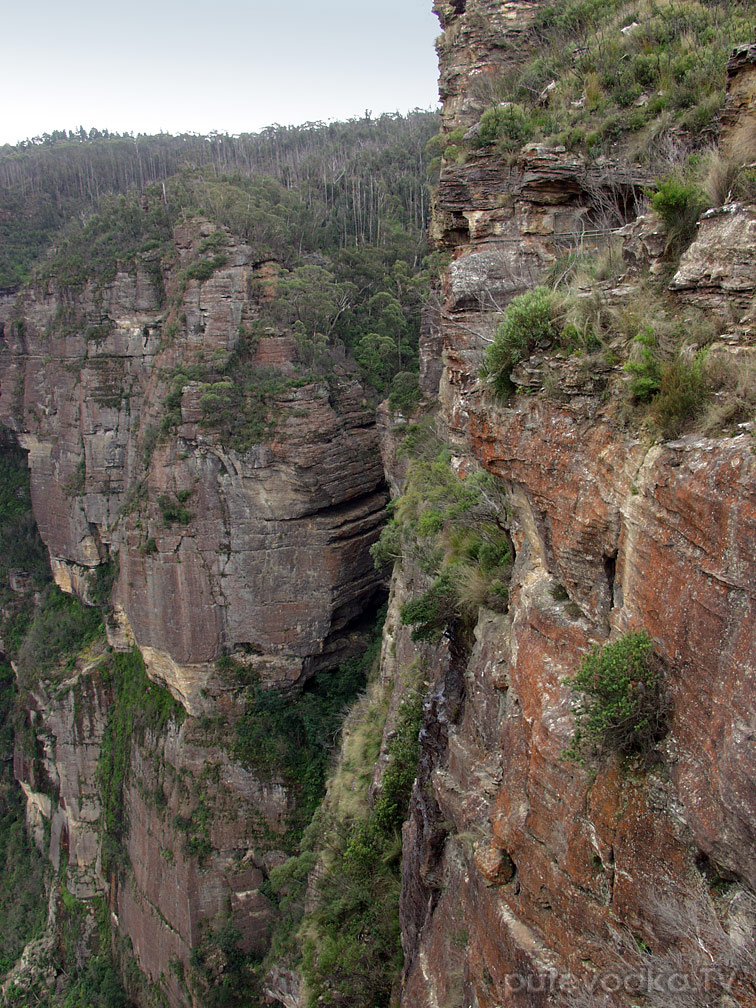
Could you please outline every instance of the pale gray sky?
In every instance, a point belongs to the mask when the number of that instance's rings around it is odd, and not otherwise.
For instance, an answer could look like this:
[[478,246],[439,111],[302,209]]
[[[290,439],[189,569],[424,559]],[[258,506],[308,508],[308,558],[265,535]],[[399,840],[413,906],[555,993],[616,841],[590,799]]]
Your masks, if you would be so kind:
[[132,0],[127,4],[96,0],[39,0],[11,4],[3,13],[2,106],[0,113],[0,143],[14,142],[57,129],[104,128],[119,132],[252,132],[272,123],[291,124],[358,116],[437,106],[437,63],[433,43],[440,30],[429,0],[261,0]]

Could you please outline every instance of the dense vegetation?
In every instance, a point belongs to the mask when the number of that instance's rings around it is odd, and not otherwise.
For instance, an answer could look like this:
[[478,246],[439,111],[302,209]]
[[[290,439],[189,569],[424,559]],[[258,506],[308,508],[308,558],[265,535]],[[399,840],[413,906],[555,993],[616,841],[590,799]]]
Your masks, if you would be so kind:
[[[188,284],[205,281],[228,262],[227,248],[233,238],[248,243],[255,261],[276,260],[278,272],[273,300],[263,290],[251,289],[256,319],[243,327],[235,355],[219,356],[174,375],[176,404],[180,404],[180,377],[204,383],[203,410],[206,421],[232,446],[244,451],[265,433],[276,395],[290,387],[330,374],[341,347],[346,347],[378,398],[387,394],[397,374],[399,401],[411,404],[416,386],[421,311],[438,270],[437,256],[426,257],[426,141],[436,121],[432,115],[417,113],[408,118],[386,117],[376,122],[294,132],[302,141],[289,172],[272,156],[235,165],[231,157],[220,166],[189,166],[141,189],[107,192],[85,214],[68,217],[55,239],[55,250],[37,269],[66,288],[66,305],[55,322],[60,329],[85,327],[90,340],[102,340],[114,325],[107,316],[91,321],[77,315],[77,295],[88,282],[99,288],[113,280],[118,271],[141,271],[151,278],[168,316],[162,332],[164,344],[169,344],[184,323],[181,301]],[[293,332],[299,348],[299,371],[295,377],[264,373],[250,365],[259,333],[268,330]],[[213,221],[218,229],[201,243],[197,259],[178,272],[172,236],[175,225],[199,217]],[[70,157],[106,141],[65,141],[23,154],[32,159],[64,151]]]
[[[49,563],[31,511],[28,469],[24,452],[8,446],[0,451],[0,604],[3,613],[2,636],[6,652],[16,660],[22,677],[54,674],[63,663],[69,667],[79,652],[101,629],[101,612],[83,605],[51,584]],[[0,665],[0,735],[2,754],[0,785],[0,974],[7,974],[28,941],[43,936],[48,908],[45,879],[51,870],[27,833],[24,796],[13,777],[12,753],[17,749],[29,758],[37,758],[37,739],[21,706],[15,674],[5,660]],[[60,1008],[81,1008],[95,1004],[104,1008],[126,1008],[127,1002],[121,980],[109,951],[108,912],[103,901],[96,909],[99,925],[92,933],[85,962],[82,956],[82,937],[89,933],[92,908],[74,898],[65,886],[65,872],[58,881],[60,892],[56,908],[61,938],[60,946],[43,954],[42,967],[49,965],[54,973],[66,971],[66,987],[52,991],[40,982],[8,987],[4,1003],[19,1008],[43,1003]],[[9,587],[11,572],[15,572],[16,592]],[[41,592],[39,604],[33,602],[35,592]]]
[[298,127],[272,127],[259,134],[198,136],[117,136],[95,130],[71,134],[57,132],[16,146],[0,148],[0,289],[25,280],[55,232],[73,218],[85,216],[103,197],[140,191],[189,169],[200,168],[206,178],[273,179],[283,193],[295,195],[310,229],[328,223],[341,247],[385,244],[399,230],[422,236],[427,213],[425,185],[425,144],[438,122],[434,113],[415,112],[406,117],[390,115],[344,123],[313,123]]
[[[377,614],[363,654],[348,660],[330,674],[318,677],[298,696],[262,686],[242,663],[226,657],[218,662],[218,673],[236,687],[246,682],[246,711],[228,732],[221,719],[203,718],[204,732],[213,728],[231,753],[262,776],[283,782],[295,800],[286,835],[273,838],[276,849],[289,849],[297,852],[280,870],[275,868],[261,890],[279,907],[271,941],[277,952],[291,953],[297,942],[295,934],[302,921],[307,874],[316,857],[315,850],[323,841],[321,805],[346,709],[361,695],[380,648],[384,611]],[[239,932],[228,922],[205,929],[200,943],[193,953],[189,971],[180,971],[182,980],[209,1006],[262,1005],[261,982],[270,963],[278,961],[272,953],[269,962],[259,955],[240,951]],[[195,821],[204,817],[206,809],[202,801],[187,824],[187,839],[200,859],[209,852]],[[396,918],[396,905],[388,911]]]
[[349,1008],[387,1008],[402,964],[398,911],[401,882],[401,831],[417,769],[422,706],[416,668],[404,669],[405,698],[394,718],[380,790],[371,803],[369,791],[388,711],[390,687],[377,676],[378,638],[363,660],[363,666],[372,665],[368,688],[346,717],[341,759],[329,780],[327,796],[304,833],[299,853],[271,872],[269,890],[277,905],[277,922],[272,938],[269,963],[296,962],[307,985],[307,1005],[336,1004]]
[[0,974],[5,975],[15,962],[27,942],[42,932],[46,918],[46,906],[44,896],[44,864],[25,826],[25,804],[22,793],[14,779],[12,757],[15,744],[14,720],[17,715],[15,679],[10,665],[4,661],[0,665],[0,937]]
[[350,824],[351,830],[333,843],[332,856],[317,882],[315,904],[308,915],[303,946],[303,972],[308,988],[308,1008],[331,1002],[347,1008],[387,1008],[402,965],[398,909],[401,884],[401,827],[407,816],[410,794],[417,771],[419,747],[418,736],[422,719],[422,697],[411,689],[402,705],[388,751],[379,794],[367,814]]
[[[281,775],[298,798],[294,820],[290,825],[295,838],[310,820],[322,800],[333,751],[346,710],[365,687],[369,670],[379,650],[385,612],[385,607],[377,615],[363,654],[347,660],[331,673],[317,677],[295,696],[263,686],[256,680],[247,689],[247,709],[236,725],[235,753],[244,763],[264,772]],[[226,659],[220,662],[221,669],[235,665]]]
[[402,621],[413,627],[413,640],[435,640],[445,630],[473,620],[480,605],[502,611],[507,607],[509,578],[514,557],[507,529],[508,504],[499,481],[481,470],[462,476],[455,471],[449,449],[440,444],[434,432],[432,418],[410,427],[402,448],[411,458],[402,494],[390,503],[390,518],[373,550],[375,562],[380,567],[396,561],[414,563],[428,582],[426,590],[406,603],[401,610]]
[[52,1008],[130,1008],[131,1003],[126,994],[118,966],[111,950],[110,925],[110,912],[104,898],[100,897],[90,901],[80,901],[67,890],[64,876],[59,880],[60,894],[56,909],[60,938],[58,945],[40,961],[40,966],[49,968],[52,975],[59,974],[65,977],[65,983],[51,986],[39,980],[35,983],[22,985],[10,984],[5,994],[4,1004],[11,1008],[30,1008],[43,1004]]
[[[485,110],[473,145],[483,148],[495,147],[505,155],[529,140],[543,140],[595,155],[615,152],[620,143],[631,159],[655,165],[679,159],[681,155],[716,139],[716,119],[723,102],[726,63],[733,45],[753,40],[752,5],[746,0],[716,0],[712,2],[651,0],[571,0],[566,3],[544,5],[537,11],[529,36],[517,43],[526,56],[501,75],[481,75],[476,84],[477,99]],[[464,158],[468,144],[460,134],[446,137],[448,159]]]
[[0,629],[7,653],[15,654],[22,642],[31,620],[32,610],[28,602],[28,595],[20,595],[10,588],[10,572],[18,571],[29,575],[28,592],[32,593],[45,587],[50,581],[49,562],[32,514],[29,475],[25,453],[14,447],[3,447],[0,451],[0,609],[2,613]]
[[[46,919],[43,862],[27,831],[25,823],[25,802],[13,774],[13,755],[23,715],[18,707],[16,680],[9,663],[4,659],[0,664],[0,934],[0,974],[4,974],[14,963],[27,941],[41,933]],[[6,653],[15,655],[33,618],[30,594],[46,585],[50,576],[47,557],[31,513],[29,475],[24,452],[7,446],[0,451],[0,607],[2,611],[2,636]],[[22,571],[28,575],[27,594],[18,594],[9,587],[11,571]]]
[[124,869],[124,861],[122,845],[128,825],[124,809],[124,791],[129,775],[132,746],[143,739],[148,731],[157,736],[171,719],[180,722],[183,718],[183,709],[173,698],[168,690],[147,679],[143,658],[137,648],[128,653],[115,653],[107,657],[103,680],[113,688],[113,700],[99,753],[98,776],[102,799],[102,837],[103,867],[108,874],[115,874]]

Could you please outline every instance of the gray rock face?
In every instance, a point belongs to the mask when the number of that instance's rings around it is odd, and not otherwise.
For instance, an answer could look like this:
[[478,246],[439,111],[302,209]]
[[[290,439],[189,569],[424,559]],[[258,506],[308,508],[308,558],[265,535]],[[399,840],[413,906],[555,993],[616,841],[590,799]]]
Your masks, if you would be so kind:
[[756,262],[753,251],[756,240],[756,207],[735,203],[707,212],[700,221],[696,239],[684,254],[671,284],[672,289],[682,292],[687,300],[722,313],[729,310],[728,306],[744,308],[749,305],[756,289]]
[[236,758],[234,726],[245,708],[243,685],[216,667],[218,657],[231,654],[267,685],[295,690],[314,674],[325,674],[362,647],[363,637],[355,628],[380,585],[368,550],[379,535],[387,496],[373,415],[352,364],[336,352],[329,378],[288,381],[303,371],[294,339],[286,332],[265,331],[258,337],[250,370],[281,376],[258,442],[240,449],[220,420],[202,407],[212,363],[227,362],[275,292],[277,265],[255,262],[251,248],[229,239],[226,264],[203,282],[181,278],[213,226],[203,221],[175,230],[175,265],[165,274],[166,303],[153,282],[155,264],[144,263],[105,286],[66,292],[52,280],[0,301],[0,418],[29,452],[33,510],[59,587],[91,602],[102,565],[112,561],[112,618],[106,627],[112,648],[125,651],[138,644],[151,679],[166,685],[190,717],[132,740],[123,793],[124,823],[119,869],[104,877],[101,847],[102,798],[97,764],[114,697],[99,658],[77,668],[69,683],[34,682],[29,717],[37,754],[16,753],[16,774],[26,794],[29,823],[56,868],[67,868],[67,886],[76,897],[108,896],[114,930],[130,943],[140,970],[162,990],[172,1008],[195,1003],[177,974],[192,971],[192,955],[222,921],[238,928],[245,952],[264,952],[274,909],[260,887],[272,867],[282,861],[296,799],[279,773],[249,769]]
[[[229,355],[236,348],[241,327],[255,321],[260,305],[275,289],[275,268],[270,264],[252,265],[252,249],[239,243],[228,246],[227,264],[203,282],[168,278],[169,308],[158,308],[159,297],[145,269],[119,276],[102,290],[91,284],[74,297],[54,285],[32,288],[1,307],[4,339],[0,351],[0,420],[16,431],[29,453],[35,514],[60,586],[87,598],[91,570],[117,555],[119,574],[113,596],[120,623],[111,636],[116,647],[137,643],[146,655],[151,676],[165,682],[191,713],[202,709],[218,655],[244,649],[268,681],[291,684],[339,661],[350,649],[348,627],[378,586],[368,549],[377,537],[386,499],[374,425],[361,388],[346,360],[335,358],[331,384],[318,380],[277,393],[270,405],[272,422],[259,444],[241,452],[228,445],[201,408],[202,382],[185,379],[175,386],[174,374]],[[284,334],[271,333],[258,342],[256,365],[289,376],[296,370],[297,344]],[[200,222],[175,231],[178,266],[187,265],[211,225]],[[176,420],[166,428],[167,395],[179,396]]]

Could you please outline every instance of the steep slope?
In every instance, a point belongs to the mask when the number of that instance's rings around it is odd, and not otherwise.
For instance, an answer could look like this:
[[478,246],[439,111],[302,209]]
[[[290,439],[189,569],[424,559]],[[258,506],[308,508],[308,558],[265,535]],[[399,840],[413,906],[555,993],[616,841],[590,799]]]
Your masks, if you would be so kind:
[[54,579],[63,591],[107,608],[107,650],[101,641],[46,667],[28,646],[18,666],[36,744],[15,762],[35,837],[74,900],[108,895],[115,934],[148,980],[130,979],[130,995],[147,1005],[160,989],[172,1004],[186,1004],[214,986],[229,955],[243,956],[234,997],[254,989],[253,963],[265,948],[272,907],[260,890],[270,869],[293,848],[307,801],[290,769],[244,745],[245,734],[263,714],[265,688],[298,695],[316,674],[330,673],[359,649],[381,585],[368,551],[378,534],[387,497],[369,396],[344,348],[314,353],[284,325],[270,322],[280,268],[215,223],[194,219],[174,229],[168,250],[138,254],[135,269],[73,287],[51,275],[4,300],[2,320],[2,420],[28,452],[34,513],[50,557]]
[[[528,344],[506,374],[509,392],[498,397],[478,372],[512,298],[565,270],[565,250],[589,255],[609,228],[632,216],[643,183],[659,166],[620,167],[606,156],[599,162],[548,141],[503,154],[473,140],[443,169],[431,232],[454,256],[444,279],[441,425],[461,475],[481,465],[498,479],[508,501],[506,520],[516,553],[506,614],[479,609],[470,637],[453,619],[440,620],[457,655],[454,687],[442,663],[434,679],[441,696],[453,688],[464,697],[451,723],[426,706],[425,743],[404,842],[402,925],[405,967],[401,1001],[404,1006],[617,1003],[711,1004],[727,993],[748,1004],[756,978],[752,950],[754,894],[751,726],[754,718],[754,462],[751,421],[719,437],[658,437],[628,393],[628,339],[616,319],[633,308],[635,332],[658,325],[646,270],[665,270],[663,223],[649,219],[616,232],[628,256],[620,277],[604,282],[583,280],[577,303],[595,301],[614,323],[589,315],[605,343],[590,355],[565,338]],[[582,765],[564,758],[575,729],[568,678],[595,645],[621,638],[630,631],[647,631],[662,669],[669,710],[657,762],[605,753]],[[678,297],[664,309],[692,328],[691,302],[722,315],[709,360],[750,362],[756,268],[749,239],[753,207],[736,205],[708,214],[671,284]],[[437,5],[445,31],[439,44],[446,133],[485,123],[486,102],[475,104],[476,81],[543,42],[529,31],[542,4],[468,2]],[[754,130],[748,98],[755,50],[742,46],[730,65],[727,129]],[[634,8],[606,33],[643,18]]]
[[[279,217],[254,186],[240,195],[210,181],[214,214],[165,215],[175,190],[113,205],[131,240],[128,269],[107,253],[115,231],[82,229],[80,245],[51,258],[39,280],[1,302],[0,417],[29,452],[34,510],[63,596],[42,588],[32,632],[14,652],[25,720],[15,753],[32,833],[54,868],[47,936],[14,974],[22,1003],[66,994],[66,971],[115,955],[130,998],[139,1006],[245,1004],[496,1008],[503,1005],[752,1005],[756,991],[754,822],[754,410],[755,47],[746,43],[730,49],[752,35],[748,4],[438,1],[443,124],[431,238],[448,262],[420,333],[420,404],[394,394],[373,419],[366,374],[385,381],[411,359],[401,301],[411,284],[406,270],[391,273],[372,314],[346,316],[372,266],[369,251],[347,249],[354,285],[307,243],[312,215],[278,189]],[[364,686],[368,622],[383,592],[371,555],[393,573],[379,661],[349,714],[324,800],[321,782],[344,707]],[[45,634],[60,618],[76,646],[46,648]],[[107,610],[106,638],[72,594]],[[176,181],[180,199],[206,178]]]

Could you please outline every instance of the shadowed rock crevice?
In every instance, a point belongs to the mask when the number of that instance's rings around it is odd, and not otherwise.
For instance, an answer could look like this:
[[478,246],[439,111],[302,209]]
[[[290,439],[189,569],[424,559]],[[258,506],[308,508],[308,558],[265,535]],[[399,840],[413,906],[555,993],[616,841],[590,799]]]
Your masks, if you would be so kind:
[[609,594],[610,604],[610,608],[614,608],[616,601],[615,594],[617,559],[617,553],[604,557],[604,568]]
[[405,955],[404,976],[408,976],[413,968],[423,930],[432,918],[444,883],[444,854],[450,827],[433,793],[432,776],[447,763],[449,752],[449,738],[463,715],[465,699],[465,670],[470,654],[471,642],[463,631],[452,629],[448,641],[448,648],[442,655],[439,665],[434,671],[433,683],[423,709],[417,778],[413,788],[403,846],[402,879],[402,893],[400,905],[400,920],[402,928],[402,943]]

